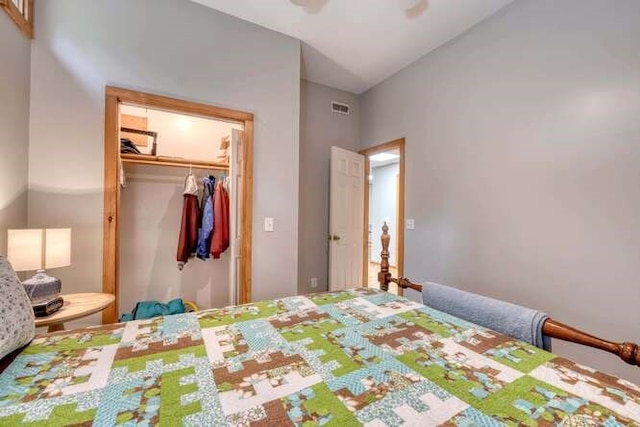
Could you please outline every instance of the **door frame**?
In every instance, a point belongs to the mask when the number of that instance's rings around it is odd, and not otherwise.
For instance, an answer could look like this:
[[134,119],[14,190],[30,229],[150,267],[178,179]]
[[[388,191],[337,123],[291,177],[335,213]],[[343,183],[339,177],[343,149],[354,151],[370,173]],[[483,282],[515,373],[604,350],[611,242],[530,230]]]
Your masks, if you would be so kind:
[[[363,282],[368,288],[368,269],[370,261],[368,254],[369,204],[370,183],[368,178],[371,172],[369,156],[381,152],[398,149],[400,157],[399,161],[398,188],[398,193],[396,210],[397,214],[397,225],[396,236],[391,235],[395,240],[397,244],[396,263],[398,277],[403,277],[404,261],[405,199],[405,137],[394,140],[358,151],[365,156],[365,175],[364,198],[363,239]],[[403,295],[403,290],[398,288],[399,295]]]
[[115,301],[102,312],[102,323],[116,323],[118,319],[119,295],[119,224],[120,202],[119,168],[120,153],[119,130],[119,105],[125,103],[172,112],[234,122],[244,125],[242,149],[242,178],[239,190],[242,198],[242,215],[240,219],[241,235],[240,249],[241,261],[240,269],[239,304],[251,302],[251,280],[252,264],[251,259],[252,223],[253,167],[253,146],[254,118],[252,113],[239,111],[153,94],[111,86],[105,86],[104,174],[103,244],[102,292],[115,295]]

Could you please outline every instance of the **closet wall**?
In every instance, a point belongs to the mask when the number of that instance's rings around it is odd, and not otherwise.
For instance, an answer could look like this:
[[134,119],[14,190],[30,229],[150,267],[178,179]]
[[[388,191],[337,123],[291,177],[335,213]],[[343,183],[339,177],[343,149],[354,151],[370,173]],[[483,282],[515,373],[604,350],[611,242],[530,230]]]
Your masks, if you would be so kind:
[[[182,213],[184,182],[190,168],[125,164],[124,169],[128,186],[121,191],[119,260],[120,300],[119,313],[130,312],[137,301],[148,300],[166,301],[178,297],[195,301],[200,308],[221,307],[229,304],[230,261],[229,250],[222,254],[221,259],[203,261],[196,258],[189,261],[181,272],[177,269],[176,254]],[[147,116],[149,130],[158,132],[158,155],[197,159],[216,162],[218,158],[220,141],[223,136],[230,136],[233,128],[240,129],[240,125],[165,112],[121,106],[121,113]],[[211,174],[217,177],[229,173],[224,171],[193,168],[193,174],[200,180],[203,176]],[[148,151],[141,146],[143,152]]]

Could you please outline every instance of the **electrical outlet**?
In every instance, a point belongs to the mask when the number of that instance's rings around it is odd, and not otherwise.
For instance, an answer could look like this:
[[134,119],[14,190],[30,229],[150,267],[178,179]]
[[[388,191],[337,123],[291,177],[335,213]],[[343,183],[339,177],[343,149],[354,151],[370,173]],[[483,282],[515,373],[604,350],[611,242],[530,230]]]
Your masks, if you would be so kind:
[[405,220],[406,224],[406,229],[410,230],[414,230],[415,228],[415,220],[413,219],[407,219]]
[[274,218],[270,217],[265,217],[264,220],[264,231],[269,232],[273,232],[274,230]]
[[318,285],[318,278],[316,277],[312,277],[310,283],[312,288],[316,288]]

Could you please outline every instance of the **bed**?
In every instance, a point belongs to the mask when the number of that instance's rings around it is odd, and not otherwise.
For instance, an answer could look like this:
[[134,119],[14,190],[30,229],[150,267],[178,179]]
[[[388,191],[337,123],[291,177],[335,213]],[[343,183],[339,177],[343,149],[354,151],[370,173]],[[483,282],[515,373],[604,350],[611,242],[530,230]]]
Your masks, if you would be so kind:
[[154,425],[291,425],[462,425],[640,425],[640,387],[620,379],[585,367],[561,357],[395,295],[376,289],[356,289],[292,297],[224,308],[37,336],[0,375],[0,426],[27,423],[54,425]]

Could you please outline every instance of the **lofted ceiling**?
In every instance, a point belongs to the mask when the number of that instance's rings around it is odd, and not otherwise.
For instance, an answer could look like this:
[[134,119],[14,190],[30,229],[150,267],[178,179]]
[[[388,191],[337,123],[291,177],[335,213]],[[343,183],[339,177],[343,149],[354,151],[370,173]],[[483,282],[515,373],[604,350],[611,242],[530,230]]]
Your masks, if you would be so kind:
[[359,94],[377,84],[426,54],[459,35],[513,1],[509,0],[192,0],[198,3],[239,18],[291,36],[302,41],[302,64],[303,78],[318,83]]

